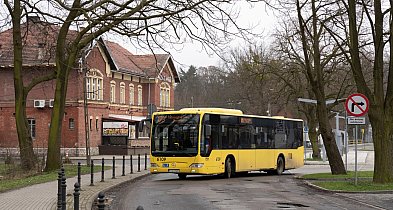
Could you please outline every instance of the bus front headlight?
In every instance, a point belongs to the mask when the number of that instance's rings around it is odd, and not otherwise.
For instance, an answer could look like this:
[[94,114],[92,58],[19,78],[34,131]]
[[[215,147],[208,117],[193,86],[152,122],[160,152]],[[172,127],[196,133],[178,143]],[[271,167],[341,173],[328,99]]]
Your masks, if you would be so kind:
[[202,163],[194,163],[190,165],[190,168],[202,168],[204,164]]
[[151,168],[156,167],[158,167],[158,164],[155,163],[151,163]]

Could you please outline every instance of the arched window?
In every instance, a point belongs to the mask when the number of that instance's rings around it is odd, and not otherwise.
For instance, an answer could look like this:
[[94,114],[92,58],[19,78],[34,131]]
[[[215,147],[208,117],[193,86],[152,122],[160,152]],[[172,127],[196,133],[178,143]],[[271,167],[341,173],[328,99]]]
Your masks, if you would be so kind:
[[134,105],[135,103],[135,93],[134,95],[135,91],[134,86],[135,85],[131,84],[129,86],[129,99],[130,97],[129,102],[130,105]]
[[103,76],[101,72],[99,70],[95,69],[90,69],[87,75],[86,79],[86,83],[87,99],[92,100],[102,100],[103,98],[102,83],[103,85]]
[[142,86],[140,85],[138,85],[138,106],[142,106]]
[[160,87],[160,106],[163,107],[170,107],[170,85],[167,83],[162,83]]
[[125,84],[126,83],[122,82],[120,84],[120,104],[125,104]]
[[115,81],[111,81],[110,84],[110,101],[111,103],[115,103],[115,99],[116,87],[116,83]]

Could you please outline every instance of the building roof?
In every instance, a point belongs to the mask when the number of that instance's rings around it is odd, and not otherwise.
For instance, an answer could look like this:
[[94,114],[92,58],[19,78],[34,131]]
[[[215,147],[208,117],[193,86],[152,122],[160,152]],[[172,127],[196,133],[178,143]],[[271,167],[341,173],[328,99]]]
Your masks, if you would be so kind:
[[[157,78],[160,76],[166,65],[169,65],[169,69],[174,78],[175,82],[180,82],[180,80],[172,59],[169,54],[134,55],[117,43],[109,41],[105,41],[100,38],[98,42],[104,50],[104,52],[109,60],[109,64],[112,71],[116,71],[121,73],[148,78]],[[30,17],[27,22],[21,25],[23,44],[22,57],[24,66],[42,66],[55,65],[55,58],[57,38],[60,28],[60,26],[39,20],[39,17]],[[14,53],[13,55],[14,47],[12,38],[13,36],[13,30],[11,27],[10,29],[0,32],[0,67],[13,67],[13,63]],[[70,30],[68,36],[72,41],[72,37],[76,36],[78,32],[74,30]]]
[[160,75],[164,68],[167,63],[170,68],[169,68],[176,82],[180,82],[180,80],[172,59],[170,54],[159,54],[139,55],[135,55],[130,52],[121,46],[117,43],[100,39],[99,43],[100,43],[105,53],[109,60],[109,64],[112,70],[127,74],[149,78],[156,78]]
[[[37,17],[30,17],[26,23],[21,24],[22,38],[22,44],[23,48],[22,52],[23,66],[30,66],[55,65],[55,59],[56,41],[57,37],[60,27],[57,25],[42,21]],[[14,52],[13,37],[13,30],[11,27],[10,29],[0,32],[0,67],[12,67],[13,65]],[[69,36],[74,36],[78,32],[70,30]]]

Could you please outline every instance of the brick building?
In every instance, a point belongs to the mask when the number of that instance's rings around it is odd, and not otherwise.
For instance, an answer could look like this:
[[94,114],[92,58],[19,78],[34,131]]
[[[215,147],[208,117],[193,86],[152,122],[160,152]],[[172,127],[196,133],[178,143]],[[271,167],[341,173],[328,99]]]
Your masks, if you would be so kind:
[[[167,54],[143,55],[134,55],[117,43],[98,38],[87,52],[85,62],[76,64],[69,77],[65,113],[62,130],[62,150],[72,154],[85,154],[86,142],[86,126],[89,130],[91,154],[131,154],[135,148],[150,146],[146,132],[138,133],[137,124],[148,115],[148,105],[157,109],[156,111],[173,110],[174,104],[174,84],[180,81],[171,56]],[[53,71],[55,66],[54,53],[56,37],[59,27],[56,25],[43,22],[38,19],[32,19],[21,26],[24,32],[23,67],[24,80],[28,82],[35,77]],[[13,59],[12,28],[0,33],[0,149],[18,148],[17,134],[15,120],[13,73]],[[46,148],[55,86],[55,81],[53,80],[36,85],[28,95],[26,104],[28,121],[35,148]],[[84,97],[87,97],[87,127],[85,121]],[[83,94],[85,86],[87,94]]]

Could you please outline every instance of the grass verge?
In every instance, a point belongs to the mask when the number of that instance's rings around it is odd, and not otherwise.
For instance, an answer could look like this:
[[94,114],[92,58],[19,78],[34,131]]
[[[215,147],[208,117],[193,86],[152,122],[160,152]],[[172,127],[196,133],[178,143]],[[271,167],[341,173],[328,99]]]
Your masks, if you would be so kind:
[[373,180],[364,180],[358,181],[357,185],[355,185],[354,180],[350,180],[352,181],[330,181],[312,182],[312,184],[316,185],[323,188],[330,190],[342,191],[361,192],[374,191],[393,190],[393,183],[389,184],[376,184],[371,181]]
[[356,186],[354,182],[355,178],[355,171],[350,171],[345,175],[332,175],[331,173],[327,173],[309,174],[302,176],[303,179],[307,179],[313,184],[320,187],[328,190],[343,191],[361,192],[368,191],[376,191],[389,190],[393,190],[393,183],[385,184],[377,184],[372,182],[373,175],[373,171],[358,171],[358,181]]
[[[30,175],[25,177],[11,178],[4,178],[0,180],[0,192],[4,192],[6,191],[20,188],[36,184],[48,182],[57,180],[58,176],[58,171],[53,171],[51,172],[43,172],[36,174]],[[77,176],[77,165],[64,165],[65,170],[65,174],[67,178]],[[82,165],[81,170],[81,174],[86,174],[90,173],[90,166]],[[6,164],[0,164],[0,171],[3,175],[6,172],[5,167],[6,169]],[[95,166],[93,171],[97,172],[101,170],[101,166]],[[109,169],[112,167],[106,166],[105,170]],[[17,173],[24,173],[21,170]],[[19,170],[14,168],[13,170]]]

